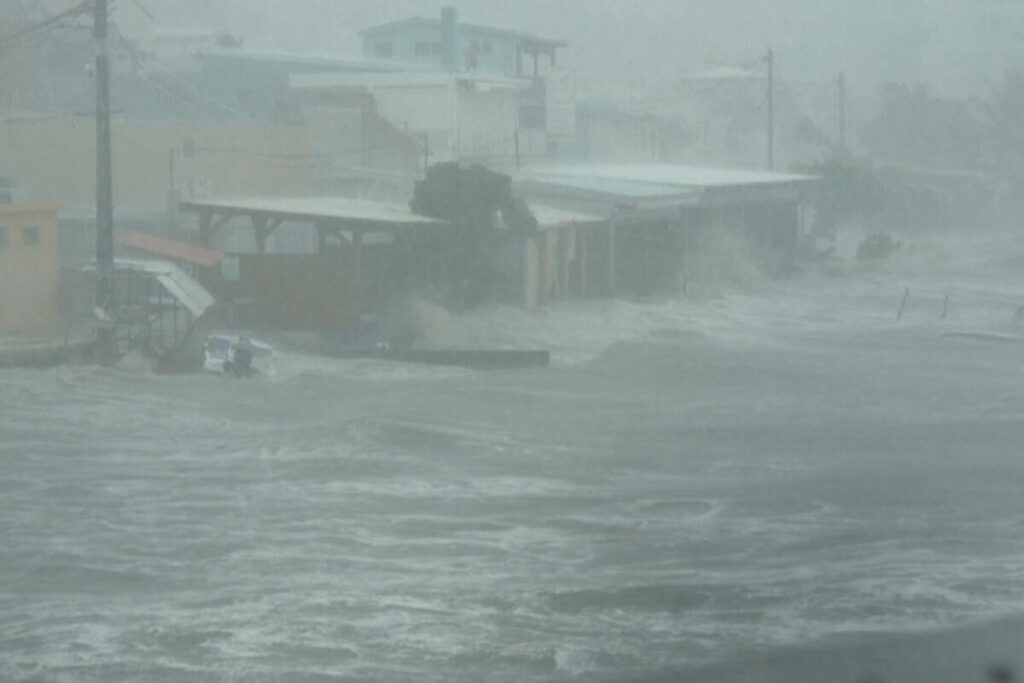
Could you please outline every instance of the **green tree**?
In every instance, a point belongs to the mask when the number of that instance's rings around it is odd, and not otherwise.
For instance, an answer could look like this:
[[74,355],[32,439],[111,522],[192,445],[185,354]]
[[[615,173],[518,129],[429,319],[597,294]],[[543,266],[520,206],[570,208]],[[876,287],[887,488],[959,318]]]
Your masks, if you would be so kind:
[[423,215],[450,221],[454,228],[454,242],[449,247],[449,260],[454,276],[469,296],[463,298],[465,303],[476,303],[491,292],[497,270],[496,262],[498,249],[508,236],[520,237],[535,230],[538,223],[525,203],[512,194],[510,177],[490,170],[478,164],[464,168],[454,161],[430,166],[423,180],[417,181],[410,206],[412,210]]

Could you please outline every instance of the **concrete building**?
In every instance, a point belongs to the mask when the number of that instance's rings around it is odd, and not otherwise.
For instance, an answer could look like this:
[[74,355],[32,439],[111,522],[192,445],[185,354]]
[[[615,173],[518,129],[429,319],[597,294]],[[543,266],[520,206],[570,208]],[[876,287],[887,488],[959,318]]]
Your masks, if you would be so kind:
[[[187,123],[114,119],[112,141],[116,233],[141,230],[174,236],[180,226],[173,210],[178,200],[247,193],[308,196],[316,190],[316,145],[319,133],[312,124],[230,123],[223,122]],[[88,260],[95,252],[95,124],[91,118],[84,121],[63,118],[10,121],[0,125],[0,157],[31,202],[61,203],[61,262]]]
[[544,68],[553,69],[557,66],[557,50],[567,45],[564,41],[547,39],[526,32],[459,22],[456,10],[450,7],[442,10],[440,18],[411,17],[362,30],[364,58],[409,63],[435,69],[478,73],[509,78],[538,77]]
[[290,86],[300,100],[337,97],[345,93],[362,92],[372,97],[382,118],[423,145],[424,156],[431,162],[455,160],[484,162],[495,168],[515,168],[526,160],[553,156],[574,137],[576,124],[574,84],[570,74],[557,68],[557,52],[566,43],[506,29],[460,23],[454,10],[445,9],[440,19],[410,18],[364,30],[364,55],[375,68],[328,73],[292,73]]
[[11,204],[0,204],[0,335],[18,335],[47,336],[59,332],[61,324],[58,290],[60,273],[58,255],[57,207],[49,205]]
[[548,137],[541,120],[532,121],[521,118],[523,102],[533,97],[534,90],[531,81],[468,74],[410,71],[390,74],[344,74],[297,76],[292,79],[293,88],[304,100],[316,95],[321,98],[340,97],[349,92],[365,92],[373,98],[381,117],[422,145],[424,159],[430,163],[455,160],[485,163],[494,168],[515,168],[517,153],[520,160],[543,158],[548,150]]
[[647,112],[638,107],[632,107],[625,103],[592,100],[577,104],[576,138],[565,150],[565,158],[588,163],[670,163],[680,161],[692,153],[697,141],[697,133],[685,125],[676,117]]

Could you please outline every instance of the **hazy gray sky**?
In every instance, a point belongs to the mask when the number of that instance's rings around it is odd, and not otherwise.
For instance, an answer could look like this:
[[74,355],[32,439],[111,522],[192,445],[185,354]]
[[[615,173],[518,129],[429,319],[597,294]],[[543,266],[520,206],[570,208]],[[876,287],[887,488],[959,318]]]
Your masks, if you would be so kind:
[[[997,0],[461,0],[290,0],[139,0],[164,27],[212,26],[242,34],[250,46],[267,46],[322,53],[358,54],[358,29],[411,15],[437,16],[444,5],[458,7],[460,19],[523,29],[571,42],[564,58],[586,83],[633,80],[656,84],[709,63],[740,63],[758,58],[770,45],[777,52],[779,77],[795,82],[832,81],[840,70],[846,71],[852,88],[871,93],[884,80],[925,81],[944,94],[975,94],[1007,67],[1024,60],[1024,2]],[[123,0],[124,22],[145,30],[144,22],[128,17],[135,0]]]

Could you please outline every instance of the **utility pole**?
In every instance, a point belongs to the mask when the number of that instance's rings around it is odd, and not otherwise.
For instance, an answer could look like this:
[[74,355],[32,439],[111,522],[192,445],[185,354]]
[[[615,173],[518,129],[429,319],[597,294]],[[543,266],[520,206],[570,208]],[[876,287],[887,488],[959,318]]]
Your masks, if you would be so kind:
[[839,133],[838,137],[839,151],[840,155],[845,155],[846,149],[846,102],[847,98],[846,89],[846,81],[845,72],[840,72],[838,79],[838,121]]
[[[96,270],[97,274],[96,307],[108,314],[113,310],[114,280],[113,247],[113,215],[109,84],[108,31],[107,0],[94,0],[94,36],[96,47],[95,75],[96,83],[97,160],[96,173]],[[101,363],[110,364],[116,359],[116,328],[104,326],[98,329],[96,354]]]
[[774,169],[774,62],[774,53],[772,49],[768,49],[765,59],[767,66],[767,90],[766,94],[767,104],[767,166],[769,170]]

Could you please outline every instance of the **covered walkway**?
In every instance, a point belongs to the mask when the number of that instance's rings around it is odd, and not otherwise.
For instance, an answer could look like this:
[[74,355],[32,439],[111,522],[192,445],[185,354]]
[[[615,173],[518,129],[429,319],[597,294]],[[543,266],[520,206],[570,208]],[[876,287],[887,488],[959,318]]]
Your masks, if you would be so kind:
[[364,261],[361,251],[368,234],[394,234],[408,231],[443,230],[451,226],[448,222],[413,213],[407,206],[340,197],[283,198],[262,197],[258,198],[232,198],[219,200],[185,201],[180,204],[181,211],[198,213],[200,238],[202,244],[208,247],[212,236],[232,218],[244,218],[250,220],[258,253],[266,253],[268,237],[284,225],[295,224],[314,227],[318,237],[316,252],[321,253],[331,237],[350,248],[354,270],[352,282],[356,302],[362,302],[364,274]]

